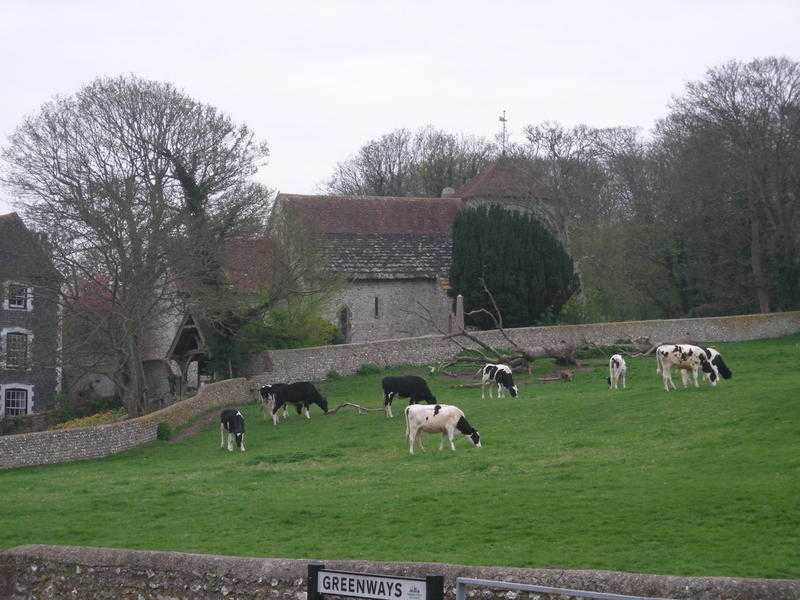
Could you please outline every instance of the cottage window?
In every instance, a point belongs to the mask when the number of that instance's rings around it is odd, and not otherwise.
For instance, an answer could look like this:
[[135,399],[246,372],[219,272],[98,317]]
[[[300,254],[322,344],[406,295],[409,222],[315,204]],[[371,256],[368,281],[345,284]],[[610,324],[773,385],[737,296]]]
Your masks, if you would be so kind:
[[11,416],[26,415],[29,413],[28,406],[28,390],[20,388],[6,388],[4,392],[3,407],[5,416]]
[[27,365],[29,349],[28,337],[25,333],[8,333],[6,337],[6,368],[23,367]]
[[3,308],[7,310],[24,310],[28,311],[32,310],[32,289],[22,284],[10,282],[5,286],[5,292],[3,300]]
[[380,318],[380,302],[379,297],[376,296],[374,299],[374,318],[376,319]]

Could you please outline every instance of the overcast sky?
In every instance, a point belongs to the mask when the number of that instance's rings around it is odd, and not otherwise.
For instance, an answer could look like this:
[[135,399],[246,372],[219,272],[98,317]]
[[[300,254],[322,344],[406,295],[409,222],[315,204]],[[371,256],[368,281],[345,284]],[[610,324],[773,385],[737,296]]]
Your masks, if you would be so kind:
[[[82,1],[0,0],[0,139],[3,144],[18,122],[54,95],[69,95],[97,76],[129,73],[172,82],[196,99],[213,104],[252,127],[270,145],[271,157],[258,179],[283,192],[314,193],[338,162],[357,150],[366,141],[396,128],[426,125],[491,137],[498,131],[498,115],[506,109],[512,138],[519,140],[524,125],[548,120],[597,126],[634,125],[649,129],[665,112],[671,96],[682,92],[685,82],[701,78],[706,69],[726,61],[776,55],[800,59],[800,1],[774,1],[599,2],[405,1],[242,2],[222,0],[107,2]],[[0,213],[11,209],[8,196],[0,193]]]

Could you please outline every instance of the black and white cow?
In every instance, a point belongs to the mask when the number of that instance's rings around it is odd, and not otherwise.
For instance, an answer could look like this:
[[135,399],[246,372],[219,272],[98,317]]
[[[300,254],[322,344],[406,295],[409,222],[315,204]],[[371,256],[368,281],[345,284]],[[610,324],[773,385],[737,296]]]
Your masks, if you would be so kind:
[[221,441],[221,448],[225,448],[225,436],[227,432],[227,450],[232,452],[233,448],[232,441],[235,436],[237,446],[243,453],[245,450],[244,440],[245,430],[245,419],[239,409],[233,408],[222,410],[220,417],[221,423],[220,427]]
[[277,426],[278,420],[277,413],[280,408],[290,404],[294,405],[299,415],[302,412],[307,419],[310,419],[310,414],[308,408],[310,404],[317,404],[326,414],[328,411],[328,402],[320,393],[312,383],[308,382],[298,382],[289,384],[281,384],[273,391],[268,394],[274,398],[272,410],[272,416],[273,424]]
[[[282,383],[265,384],[258,389],[262,400],[262,408],[264,419],[266,420],[269,412],[270,416],[275,402],[275,395],[278,389],[284,387],[288,384]],[[287,418],[287,414],[286,405],[284,405],[284,419]],[[300,408],[296,407],[299,415],[300,413]]]
[[619,354],[613,354],[609,360],[609,376],[607,380],[610,389],[618,389],[620,379],[624,390],[626,386],[626,377],[627,367],[624,358]]
[[432,406],[410,405],[405,409],[406,429],[406,439],[409,444],[409,452],[414,455],[414,443],[418,443],[420,449],[424,450],[421,438],[421,432],[442,434],[439,450],[443,449],[445,438],[449,441],[452,451],[456,450],[452,440],[457,433],[463,434],[474,447],[481,447],[480,435],[469,423],[460,409],[454,406],[437,404]]
[[493,364],[487,363],[482,369],[478,371],[478,374],[482,373],[481,394],[481,399],[484,400],[484,388],[489,383],[489,395],[492,399],[492,382],[497,383],[497,398],[503,398],[503,389],[507,389],[510,393],[512,397],[517,397],[518,393],[517,387],[513,381],[512,370],[508,365],[502,364]]
[[657,374],[661,374],[665,390],[676,389],[671,377],[671,371],[674,366],[680,369],[684,387],[688,386],[689,372],[693,378],[695,387],[699,387],[698,382],[698,375],[700,371],[704,373],[712,386],[716,386],[718,378],[716,369],[708,359],[704,349],[690,344],[666,344],[658,347],[655,352],[657,361]]
[[430,404],[436,403],[436,399],[431,392],[425,380],[418,376],[409,375],[407,376],[387,376],[382,379],[382,385],[384,396],[384,409],[386,417],[393,418],[391,406],[395,396],[403,398],[409,398],[409,405],[416,404],[422,400]]

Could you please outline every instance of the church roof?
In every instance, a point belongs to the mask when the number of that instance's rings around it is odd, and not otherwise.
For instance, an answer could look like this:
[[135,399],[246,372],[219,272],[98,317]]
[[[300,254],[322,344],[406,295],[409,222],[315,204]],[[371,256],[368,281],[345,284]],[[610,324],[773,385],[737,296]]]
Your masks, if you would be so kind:
[[322,242],[331,270],[344,274],[353,279],[372,280],[415,279],[432,279],[447,275],[451,262],[451,224],[462,205],[461,198],[369,197],[279,194],[275,201],[277,210],[290,209],[310,227],[322,236]]
[[474,178],[467,182],[456,191],[456,195],[466,202],[473,199],[488,200],[507,198],[516,198],[536,196],[541,196],[542,192],[540,188],[541,174],[536,172],[537,165],[529,161],[507,157],[501,157],[495,161],[487,168]]

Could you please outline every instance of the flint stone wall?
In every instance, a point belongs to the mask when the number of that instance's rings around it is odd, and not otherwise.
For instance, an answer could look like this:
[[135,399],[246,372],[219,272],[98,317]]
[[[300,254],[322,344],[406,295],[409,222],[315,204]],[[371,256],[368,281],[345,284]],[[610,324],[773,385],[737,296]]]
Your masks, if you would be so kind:
[[[165,552],[32,545],[18,547],[0,553],[0,597],[12,600],[88,599],[147,600],[265,599],[276,600],[306,600],[307,560],[245,558]],[[337,570],[415,577],[444,574],[446,600],[454,600],[455,580],[457,576],[508,581],[538,585],[651,597],[702,600],[797,600],[800,596],[800,581],[702,577],[658,576],[605,571],[477,567],[431,563],[402,563],[355,561],[324,561],[326,567]],[[468,597],[483,600],[531,600],[548,597],[521,592],[468,588]]]
[[155,440],[158,423],[164,422],[176,427],[186,424],[192,419],[215,408],[250,403],[254,399],[245,379],[239,378],[211,384],[199,391],[197,395],[141,417],[107,425],[68,430],[49,431],[5,436],[0,436],[0,469],[68,462],[109,456]]
[[[623,341],[643,341],[651,344],[694,341],[705,342],[731,342],[781,337],[800,332],[800,311],[793,312],[719,317],[602,323],[596,324],[519,328],[507,330],[511,338],[522,346],[557,348],[569,345],[593,344],[608,345]],[[250,366],[250,373],[255,383],[286,382],[323,379],[331,369],[342,375],[354,374],[363,363],[372,363],[385,367],[412,364],[426,364],[449,360],[456,356],[461,348],[440,334],[427,336],[309,348],[270,351],[254,358]],[[475,333],[483,341],[498,347],[509,346],[498,331],[485,331]]]

